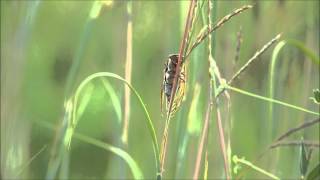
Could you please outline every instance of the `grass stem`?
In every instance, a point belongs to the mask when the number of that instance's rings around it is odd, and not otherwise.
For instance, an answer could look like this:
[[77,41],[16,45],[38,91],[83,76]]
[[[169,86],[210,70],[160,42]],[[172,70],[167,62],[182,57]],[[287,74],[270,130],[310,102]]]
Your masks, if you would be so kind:
[[258,95],[242,90],[238,88],[233,87],[229,85],[225,85],[225,88],[242,94],[259,99],[269,102],[275,103],[284,106],[301,111],[311,114],[320,116],[319,112],[315,112],[304,108],[287,103],[281,101],[266,97]]
[[263,169],[256,166],[250,162],[246,160],[243,158],[239,158],[235,155],[234,157],[233,155],[233,162],[236,164],[240,163],[250,167],[251,168],[267,176],[272,179],[279,180],[280,180],[280,178],[268,172]]

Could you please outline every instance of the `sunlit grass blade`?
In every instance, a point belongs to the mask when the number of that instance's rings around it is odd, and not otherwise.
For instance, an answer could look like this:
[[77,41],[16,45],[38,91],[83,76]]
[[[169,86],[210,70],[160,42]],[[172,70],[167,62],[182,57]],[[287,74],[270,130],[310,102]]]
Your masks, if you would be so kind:
[[[127,14],[128,18],[127,25],[127,34],[126,51],[125,70],[125,79],[130,83],[131,83],[132,71],[132,39],[133,35],[132,18],[132,1],[128,1],[127,4]],[[131,108],[130,103],[130,91],[129,87],[125,86],[124,99],[124,119],[123,128],[122,132],[121,139],[124,145],[127,146],[128,144],[128,136],[130,117],[130,112]]]
[[204,172],[203,179],[206,180],[208,179],[208,169],[209,165],[208,160],[208,153],[206,150],[205,157],[205,163]]
[[[285,45],[285,41],[280,41],[275,47],[272,54],[272,58],[270,64],[269,82],[269,98],[274,98],[274,80],[275,68],[276,60],[280,51],[284,46]],[[271,123],[268,129],[269,129],[270,132],[273,125],[273,103],[270,102],[269,105],[269,115],[270,123]],[[273,133],[269,132],[268,131],[268,135],[270,135]]]
[[94,89],[95,86],[91,83],[83,90],[86,92],[84,92],[82,97],[81,97],[78,109],[77,116],[79,118],[81,118],[86,108],[89,103],[93,93]]
[[113,87],[111,85],[109,81],[105,79],[102,79],[102,81],[103,85],[107,92],[111,100],[111,102],[114,108],[117,118],[119,124],[121,123],[122,119],[122,112],[120,99]]

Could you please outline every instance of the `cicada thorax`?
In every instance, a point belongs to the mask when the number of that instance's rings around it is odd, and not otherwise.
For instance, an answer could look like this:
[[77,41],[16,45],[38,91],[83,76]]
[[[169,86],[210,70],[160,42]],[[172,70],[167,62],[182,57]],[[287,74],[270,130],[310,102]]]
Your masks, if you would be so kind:
[[[163,92],[166,97],[166,101],[167,111],[170,101],[173,87],[174,79],[177,73],[176,68],[178,64],[178,60],[179,56],[178,54],[171,54],[173,55],[169,55],[169,57],[165,65],[164,75],[163,86]],[[180,105],[183,99],[185,91],[185,84],[186,80],[185,71],[185,67],[184,63],[181,63],[180,72],[178,75],[176,92],[172,104],[172,111],[170,112],[174,113]]]

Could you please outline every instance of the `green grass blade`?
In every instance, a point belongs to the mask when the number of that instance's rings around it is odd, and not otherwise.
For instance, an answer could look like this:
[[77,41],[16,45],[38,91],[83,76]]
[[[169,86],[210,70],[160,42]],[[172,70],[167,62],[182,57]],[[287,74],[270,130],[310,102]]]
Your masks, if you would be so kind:
[[287,42],[287,44],[294,46],[303,52],[309,59],[310,60],[315,64],[320,65],[320,58],[315,55],[312,51],[303,44],[303,42],[293,39],[289,39],[285,41]]
[[[280,51],[284,46],[286,43],[286,41],[280,41],[275,47],[272,54],[272,57],[270,65],[269,82],[269,98],[274,98],[274,91],[275,67],[277,58]],[[270,127],[273,127],[273,104],[271,101],[269,104],[269,119],[271,122],[271,123]],[[270,132],[272,128],[270,128],[269,129],[268,136],[273,133]]]
[[74,137],[82,141],[100,148],[104,149],[113,153],[120,157],[127,163],[131,170],[133,175],[134,179],[144,179],[143,173],[142,172],[135,160],[126,152],[120,148],[115,147],[111,145],[96,139],[80,134],[76,133],[75,132]]
[[222,86],[226,87],[225,88],[242,94],[259,99],[269,102],[279,104],[283,106],[284,106],[301,111],[311,114],[316,115],[320,115],[319,112],[315,112],[304,108],[287,103],[281,101],[266,97],[258,95],[245,91],[244,90],[233,87],[226,84]]
[[64,140],[66,146],[69,145],[70,147],[71,140],[74,133],[74,130],[79,120],[76,116],[77,112],[77,106],[79,97],[84,87],[90,82],[94,79],[97,78],[107,77],[117,79],[125,83],[132,90],[142,106],[146,116],[146,121],[148,129],[152,139],[153,146],[156,163],[157,171],[157,176],[159,176],[160,172],[160,157],[159,148],[158,144],[154,127],[148,111],[141,97],[138,93],[133,86],[120,76],[116,74],[107,72],[99,72],[89,76],[81,82],[75,93],[72,105],[72,116],[69,123],[69,127],[67,129],[67,133]]
[[272,179],[280,180],[280,178],[268,172],[263,169],[256,166],[250,162],[246,160],[243,158],[238,158],[235,154],[232,159],[235,164],[235,167],[239,167],[238,163],[239,165],[240,163],[245,165],[248,166],[254,170],[256,170],[256,171],[261,173],[267,176]]
[[73,90],[76,80],[76,75],[77,75],[84,58],[82,58],[88,43],[89,38],[91,35],[94,23],[94,21],[98,15],[100,11],[103,4],[98,2],[99,1],[94,1],[96,2],[93,2],[90,10],[90,14],[87,19],[82,33],[80,37],[80,41],[76,50],[74,59],[68,75],[67,78],[65,92],[65,97],[67,97],[71,96],[74,89]]
[[89,103],[93,93],[94,89],[94,85],[91,83],[89,84],[88,85],[84,90],[85,90],[85,91],[82,96],[80,101],[77,113],[77,117],[80,119],[82,116],[86,108]]
[[106,90],[109,95],[113,106],[117,116],[118,122],[120,124],[122,120],[122,111],[121,107],[120,98],[118,96],[116,92],[110,84],[106,79],[102,79],[103,86],[104,86]]
[[[269,82],[269,98],[273,99],[274,97],[275,74],[275,70],[279,54],[285,45],[289,45],[293,46],[297,48],[307,56],[309,60],[318,65],[320,65],[320,62],[319,57],[316,56],[312,51],[305,47],[305,45],[301,42],[297,40],[291,39],[287,40],[284,40],[278,43],[274,49],[273,51],[272,58],[270,63]],[[273,118],[273,104],[274,103],[270,102],[269,107],[269,119],[272,120]],[[273,127],[273,123],[272,122],[271,127]],[[272,133],[270,132],[269,132],[270,134]]]

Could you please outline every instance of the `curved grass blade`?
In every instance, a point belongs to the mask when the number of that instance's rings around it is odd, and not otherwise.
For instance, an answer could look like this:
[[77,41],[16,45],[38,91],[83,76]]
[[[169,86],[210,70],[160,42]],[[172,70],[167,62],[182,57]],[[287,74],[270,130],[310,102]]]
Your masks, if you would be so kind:
[[94,79],[97,78],[108,77],[112,78],[117,79],[125,83],[134,93],[138,99],[141,105],[142,106],[146,116],[146,121],[149,132],[152,139],[153,146],[155,159],[156,163],[157,173],[157,177],[159,178],[161,173],[160,168],[160,156],[158,144],[154,127],[148,111],[141,97],[132,85],[125,80],[125,79],[118,75],[113,73],[105,72],[99,72],[89,76],[81,82],[81,83],[77,89],[73,99],[72,108],[72,116],[69,120],[69,125],[67,129],[67,134],[64,141],[66,146],[69,145],[70,147],[71,140],[74,133],[74,130],[79,120],[76,115],[77,115],[77,108],[78,100],[83,88],[90,82]]
[[[274,91],[273,93],[274,85],[275,73],[275,69],[279,54],[280,50],[286,45],[292,45],[296,47],[304,53],[310,60],[316,64],[320,65],[320,62],[319,57],[315,57],[317,56],[311,51],[307,48],[306,48],[302,42],[296,40],[290,39],[288,40],[284,40],[278,43],[275,48],[273,52],[272,57],[270,64],[269,82],[270,86],[269,93],[269,97],[272,98],[274,97]],[[271,115],[272,111],[272,105],[270,105],[269,108],[269,112]]]
[[[83,55],[84,53],[92,32],[92,30],[94,27],[95,21],[99,16],[101,10],[104,5],[110,5],[111,1],[107,2],[97,0],[92,2],[90,7],[88,16],[85,21],[78,45],[76,49],[74,58],[66,80],[65,95],[64,95],[66,100],[65,104],[73,105],[67,101],[72,97],[72,93],[74,92],[75,82],[76,77],[79,71],[80,67],[83,62]],[[46,174],[46,179],[55,179],[60,166],[68,167],[68,156],[67,152],[63,149],[64,147],[63,141],[69,136],[71,131],[66,126],[68,123],[68,119],[69,113],[67,109],[64,109],[64,117],[61,123],[62,123],[61,130],[60,128],[61,133],[57,135],[55,140],[56,145],[56,149],[54,149],[52,154],[50,157],[48,167]],[[60,178],[64,179],[68,176],[66,170],[65,173],[60,173]],[[61,143],[60,139],[63,139]],[[69,130],[67,133],[66,129]]]
[[[297,47],[302,52],[314,63],[320,65],[320,61],[318,56],[317,58],[316,55],[311,51],[307,48],[306,48],[302,42],[292,39],[288,39],[290,40],[284,40],[279,42],[275,47],[273,51],[271,60],[270,64],[269,81],[269,98],[274,98],[274,94],[275,74],[275,69],[279,58],[278,57],[280,52],[285,46],[286,45],[291,45]],[[270,103],[269,106],[269,119],[274,119],[272,118],[273,114],[273,103]],[[273,127],[273,125],[270,126]]]
[[315,54],[300,41],[293,39],[289,39],[285,41],[290,45],[294,46],[303,52],[313,63],[318,65],[319,67],[320,63],[320,58],[315,55],[317,54]]
[[83,90],[85,90],[84,95],[81,97],[78,109],[77,116],[80,119],[82,116],[86,108],[89,103],[93,93],[94,89],[94,85],[91,83]]
[[116,92],[111,85],[106,79],[102,79],[103,86],[104,86],[106,90],[109,95],[113,106],[117,116],[118,122],[120,124],[122,120],[122,112],[120,100]]

